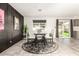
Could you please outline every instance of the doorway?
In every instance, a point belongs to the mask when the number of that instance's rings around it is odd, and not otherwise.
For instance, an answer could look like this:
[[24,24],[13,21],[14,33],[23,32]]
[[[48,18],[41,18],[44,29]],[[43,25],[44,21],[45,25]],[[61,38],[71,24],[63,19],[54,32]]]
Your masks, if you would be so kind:
[[71,36],[71,29],[70,24],[70,20],[64,19],[66,20],[62,19],[62,20],[59,19],[57,23],[58,23],[57,28],[58,26],[57,30],[58,34],[57,32],[59,38],[70,38]]

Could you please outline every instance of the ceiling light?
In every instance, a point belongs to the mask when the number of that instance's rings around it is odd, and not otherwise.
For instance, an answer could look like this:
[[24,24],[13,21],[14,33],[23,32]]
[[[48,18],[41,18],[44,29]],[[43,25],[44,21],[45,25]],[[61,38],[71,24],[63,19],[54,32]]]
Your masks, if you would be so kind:
[[41,10],[43,9],[38,9],[39,12],[43,11]]

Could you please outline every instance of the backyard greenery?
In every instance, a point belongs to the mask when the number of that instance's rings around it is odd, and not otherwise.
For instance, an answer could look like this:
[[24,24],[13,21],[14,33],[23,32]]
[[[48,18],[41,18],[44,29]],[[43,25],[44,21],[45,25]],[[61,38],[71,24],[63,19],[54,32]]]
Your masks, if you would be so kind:
[[69,37],[69,32],[65,31],[64,30],[63,36],[65,37]]

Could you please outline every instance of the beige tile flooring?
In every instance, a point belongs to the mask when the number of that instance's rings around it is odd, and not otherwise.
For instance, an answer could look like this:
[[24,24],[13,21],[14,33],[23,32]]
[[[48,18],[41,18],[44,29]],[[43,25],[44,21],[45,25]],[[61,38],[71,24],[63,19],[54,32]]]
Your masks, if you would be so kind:
[[55,42],[59,45],[58,49],[54,52],[47,54],[34,54],[27,52],[22,49],[22,44],[27,40],[22,40],[12,46],[6,50],[1,53],[0,52],[0,56],[79,56],[79,40],[71,39],[54,39]]

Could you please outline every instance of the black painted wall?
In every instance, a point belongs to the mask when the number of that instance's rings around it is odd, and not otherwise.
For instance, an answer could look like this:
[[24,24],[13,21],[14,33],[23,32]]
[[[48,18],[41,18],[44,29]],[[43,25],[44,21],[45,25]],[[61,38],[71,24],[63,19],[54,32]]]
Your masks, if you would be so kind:
[[[0,9],[3,9],[5,12],[4,25],[4,31],[0,32],[0,52],[4,51],[6,49],[11,46],[15,43],[19,41],[23,38],[23,30],[22,32],[23,28],[23,16],[19,13],[11,6],[7,3],[0,3]],[[14,30],[14,18],[15,16],[19,18],[19,23],[20,29],[18,30]]]

